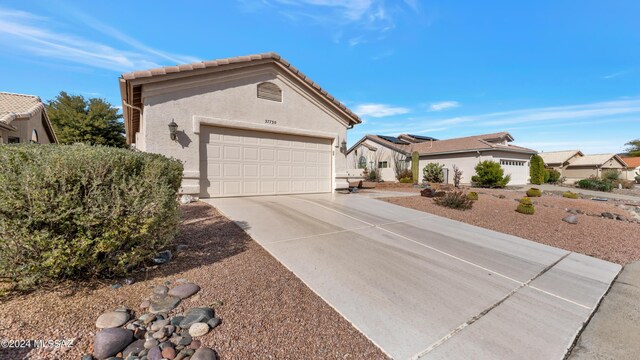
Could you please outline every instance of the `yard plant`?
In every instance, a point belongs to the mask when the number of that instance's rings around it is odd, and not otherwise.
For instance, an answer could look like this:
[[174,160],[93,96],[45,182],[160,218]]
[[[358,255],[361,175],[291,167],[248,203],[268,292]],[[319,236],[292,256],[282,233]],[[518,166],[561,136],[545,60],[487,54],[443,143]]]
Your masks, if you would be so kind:
[[535,213],[535,209],[533,204],[529,197],[525,197],[520,200],[518,205],[516,209],[517,212],[528,215],[532,215]]
[[499,163],[487,160],[480,163],[475,167],[476,175],[472,176],[472,182],[474,186],[492,188],[504,188],[509,182],[511,178],[510,175],[504,175],[504,171]]
[[477,201],[479,198],[479,196],[477,192],[470,192],[465,196],[470,200]]
[[540,189],[536,188],[530,188],[526,193],[528,197],[541,197],[542,195],[542,193]]
[[545,174],[547,174],[545,177],[545,182],[550,183],[557,183],[559,182],[561,177],[561,173],[558,171],[554,169],[547,169],[549,170],[545,170]]
[[419,181],[419,153],[415,150],[412,154],[411,166],[412,176],[414,182],[416,185]]
[[566,198],[572,199],[576,199],[578,198],[578,194],[576,193],[570,192],[572,191],[568,191],[563,193],[563,197]]
[[473,205],[473,201],[466,196],[463,192],[459,191],[455,191],[451,192],[447,192],[444,196],[434,198],[434,202],[438,205],[454,209],[465,210],[471,209]]
[[434,183],[444,183],[444,175],[443,171],[444,165],[437,163],[428,163],[423,169],[423,180],[427,182]]
[[0,278],[22,287],[53,279],[116,276],[122,275],[152,257],[175,236],[180,219],[177,193],[181,183],[183,167],[181,163],[160,155],[102,146],[79,145],[0,145]]
[[545,180],[545,173],[544,162],[541,156],[537,155],[532,155],[530,162],[530,181],[532,184],[541,185]]
[[576,184],[579,188],[593,190],[611,192],[614,186],[612,182],[599,179],[591,177],[591,178],[579,180]]

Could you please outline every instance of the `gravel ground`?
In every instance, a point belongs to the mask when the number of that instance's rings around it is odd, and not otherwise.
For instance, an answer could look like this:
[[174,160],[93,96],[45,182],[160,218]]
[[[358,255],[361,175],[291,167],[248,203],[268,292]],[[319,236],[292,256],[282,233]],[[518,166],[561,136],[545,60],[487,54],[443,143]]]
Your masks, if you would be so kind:
[[[513,200],[525,196],[524,191],[477,189],[471,189],[481,194],[471,210],[463,211],[442,207],[434,204],[432,199],[418,196],[408,197],[384,198],[385,201],[501,232],[572,251],[581,253],[617,263],[624,264],[640,260],[640,224],[583,215],[578,215],[578,224],[574,225],[563,222],[563,218],[569,215],[565,209],[577,209],[590,213],[610,212],[631,218],[629,212],[617,206],[623,203],[618,201],[600,202],[584,199],[566,199],[557,194],[545,193],[541,198],[532,198],[537,207],[535,215],[523,215],[515,211],[517,203]],[[504,199],[497,198],[504,194]]]
[[216,301],[223,301],[223,306],[215,306],[216,314],[223,319],[223,324],[201,338],[203,346],[216,349],[222,359],[304,359],[386,359],[385,355],[356,329],[233,223],[206,204],[196,203],[183,207],[185,222],[175,244],[187,244],[189,249],[175,255],[171,262],[147,273],[138,273],[135,283],[116,289],[110,288],[116,281],[80,284],[69,282],[27,294],[16,294],[0,299],[0,339],[75,339],[77,345],[54,350],[30,349],[14,350],[0,349],[0,359],[78,359],[81,355],[91,351],[96,319],[100,314],[121,305],[127,306],[140,315],[140,305],[154,285],[185,279],[201,286],[202,290],[196,295],[183,301],[174,311],[181,312],[193,306],[207,306]]

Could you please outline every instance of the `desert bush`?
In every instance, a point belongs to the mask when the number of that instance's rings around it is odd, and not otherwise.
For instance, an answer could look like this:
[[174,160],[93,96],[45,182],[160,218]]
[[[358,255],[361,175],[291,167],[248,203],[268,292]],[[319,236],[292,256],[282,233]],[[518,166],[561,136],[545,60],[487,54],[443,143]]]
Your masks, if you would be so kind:
[[377,181],[379,180],[379,170],[373,169],[372,169],[368,172],[367,179],[367,180],[376,182]]
[[530,182],[533,184],[539,185],[543,183],[545,179],[544,180],[545,171],[544,166],[544,162],[541,156],[537,155],[532,155],[530,162]]
[[541,197],[542,195],[542,193],[540,189],[536,188],[530,188],[526,193],[528,197]]
[[616,188],[622,187],[624,189],[632,189],[634,188],[634,184],[635,182],[631,180],[625,180],[620,179],[613,181],[612,185]]
[[618,180],[621,174],[621,172],[617,170],[607,170],[602,172],[602,179],[606,181],[613,181]]
[[454,185],[457,189],[459,187],[460,183],[463,173],[463,171],[459,169],[456,165],[453,165],[452,170],[453,168],[453,179]]
[[516,211],[523,214],[532,215],[535,213],[535,209],[533,205],[531,200],[527,197],[525,197],[520,200],[518,205],[516,209]]
[[400,180],[404,178],[408,178],[411,179],[412,177],[412,173],[410,169],[402,169],[400,170],[399,170],[396,178],[400,181]]
[[549,169],[548,171],[547,169],[548,177],[545,182],[550,183],[556,183],[560,182],[561,174],[560,172],[554,169]]
[[443,171],[444,165],[437,163],[428,163],[423,169],[423,180],[427,182],[434,183],[444,183],[444,175]]
[[472,176],[472,182],[474,186],[493,188],[504,188],[510,180],[510,175],[504,176],[504,172],[499,163],[492,161],[484,161],[475,166],[476,175]]
[[441,206],[450,208],[454,209],[465,210],[471,209],[473,205],[473,201],[467,198],[467,197],[463,192],[459,191],[455,191],[453,192],[449,192],[440,197],[434,198],[434,203]]
[[477,192],[470,192],[466,195],[469,200],[471,200],[475,201],[479,199],[479,196]]
[[568,192],[564,192],[563,195],[564,198],[577,199],[579,197],[578,194],[574,193],[570,191],[566,191]]
[[404,177],[399,180],[400,183],[413,183],[413,179],[410,177]]
[[575,184],[580,188],[592,190],[603,191],[609,192],[613,190],[613,186],[612,182],[602,180],[595,178],[589,178],[580,180]]
[[151,257],[175,236],[180,217],[177,195],[181,182],[183,167],[181,163],[160,155],[99,146],[77,145],[0,145],[0,278],[8,279],[21,288],[46,280],[65,278],[77,278],[122,275]]

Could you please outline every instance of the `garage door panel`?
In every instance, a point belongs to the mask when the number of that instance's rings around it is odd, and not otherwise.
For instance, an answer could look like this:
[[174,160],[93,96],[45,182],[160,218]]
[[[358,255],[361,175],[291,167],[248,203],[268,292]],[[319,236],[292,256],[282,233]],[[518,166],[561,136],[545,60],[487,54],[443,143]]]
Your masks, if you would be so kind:
[[232,196],[266,195],[323,192],[330,192],[332,188],[332,140],[290,135],[235,129],[203,126],[201,136],[201,184],[203,196],[219,197]]

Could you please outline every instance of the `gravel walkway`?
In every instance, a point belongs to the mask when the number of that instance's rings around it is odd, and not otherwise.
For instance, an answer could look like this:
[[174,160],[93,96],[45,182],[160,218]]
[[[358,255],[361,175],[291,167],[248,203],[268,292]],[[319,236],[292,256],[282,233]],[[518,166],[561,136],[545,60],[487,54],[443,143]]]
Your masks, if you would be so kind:
[[0,349],[0,359],[77,359],[91,350],[92,340],[97,330],[94,325],[97,315],[121,305],[127,306],[140,315],[139,306],[154,285],[185,279],[196,283],[203,288],[198,294],[182,302],[175,310],[179,312],[194,306],[210,305],[217,301],[223,302],[223,306],[215,306],[216,314],[223,319],[222,325],[201,338],[203,346],[215,348],[222,359],[286,359],[290,358],[311,359],[385,359],[383,353],[296,277],[272,257],[239,228],[211,207],[203,203],[195,203],[183,207],[185,222],[175,244],[188,244],[188,249],[177,254],[171,262],[149,272],[146,281],[144,273],[139,273],[134,284],[115,289],[110,286],[117,281],[85,284],[65,283],[54,288],[42,289],[32,293],[0,299],[0,339],[75,339],[77,345],[54,350],[14,350]]
[[[523,215],[515,211],[517,203],[513,200],[525,196],[524,191],[477,189],[471,189],[480,193],[480,197],[471,210],[463,211],[442,207],[434,204],[432,199],[423,197],[390,197],[383,200],[396,204],[501,232],[510,234],[538,242],[622,264],[640,260],[640,224],[583,215],[578,215],[578,224],[574,225],[563,222],[563,218],[569,215],[564,209],[579,209],[586,212],[596,213],[609,212],[630,217],[629,213],[610,202],[600,202],[584,199],[567,199],[558,195],[545,193],[542,198],[532,198],[536,205],[536,213],[532,215]],[[504,194],[504,199],[497,198]]]

